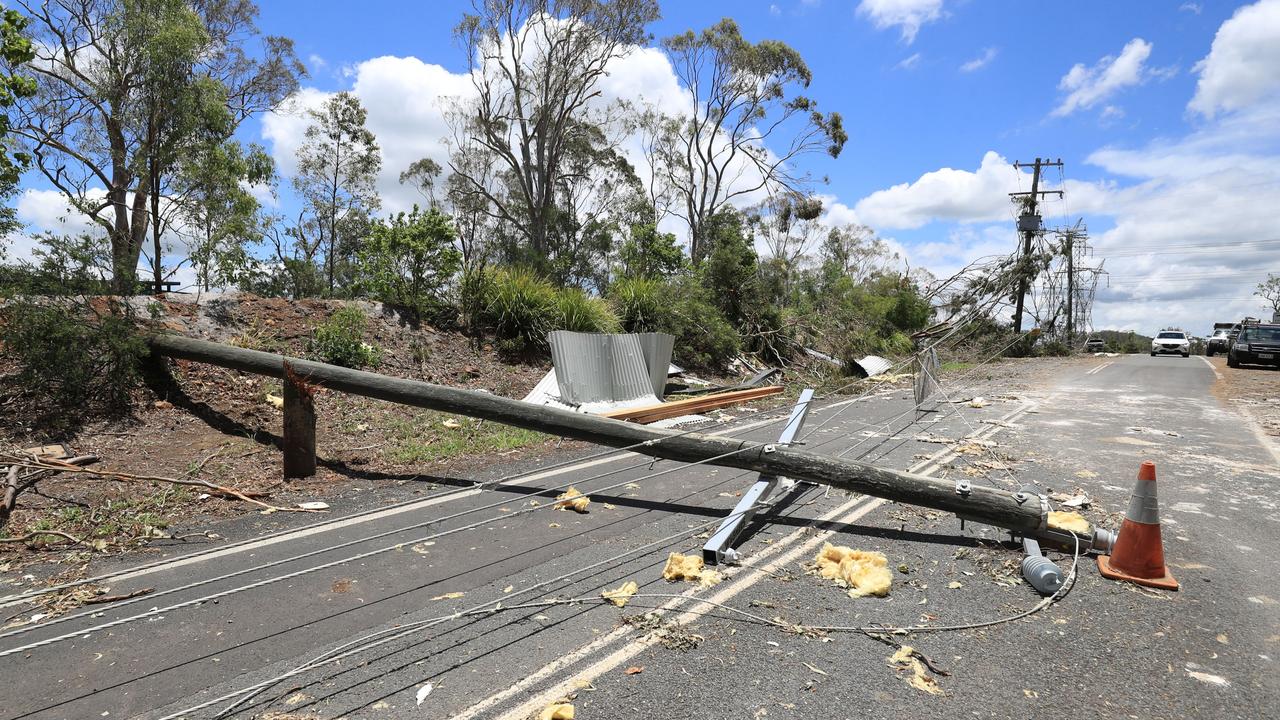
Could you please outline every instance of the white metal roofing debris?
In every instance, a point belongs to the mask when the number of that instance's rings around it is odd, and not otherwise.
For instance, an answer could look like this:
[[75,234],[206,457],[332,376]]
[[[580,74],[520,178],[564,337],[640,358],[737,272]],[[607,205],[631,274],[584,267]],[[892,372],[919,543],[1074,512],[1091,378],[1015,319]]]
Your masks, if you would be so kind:
[[675,337],[662,333],[622,334],[607,334],[555,331],[548,334],[561,399],[571,403],[624,402],[643,397],[661,398],[664,392]]
[[882,357],[869,355],[855,362],[866,374],[866,377],[871,377],[885,373],[893,367],[893,364],[888,360]]
[[[871,377],[885,373],[893,367],[890,361],[882,357],[869,355],[855,362],[855,371],[859,370],[863,373],[862,377]],[[810,348],[803,348],[804,352],[812,357],[816,358],[834,366],[844,369],[846,364],[829,355]]]
[[[554,366],[524,399],[525,402],[558,407],[586,413],[596,413],[659,404],[669,374],[680,370],[669,363],[675,337],[666,334],[610,335],[557,331],[549,334]],[[688,415],[657,422],[651,425],[662,427],[709,420],[703,415]]]

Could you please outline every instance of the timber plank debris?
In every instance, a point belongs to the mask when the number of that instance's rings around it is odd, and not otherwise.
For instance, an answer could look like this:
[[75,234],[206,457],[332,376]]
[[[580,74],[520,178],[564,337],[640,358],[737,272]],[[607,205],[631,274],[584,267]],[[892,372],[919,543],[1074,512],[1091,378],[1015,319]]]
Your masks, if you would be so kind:
[[782,393],[784,388],[780,386],[768,386],[727,392],[639,407],[627,408],[600,413],[602,417],[645,424],[657,421],[696,413],[746,402]]

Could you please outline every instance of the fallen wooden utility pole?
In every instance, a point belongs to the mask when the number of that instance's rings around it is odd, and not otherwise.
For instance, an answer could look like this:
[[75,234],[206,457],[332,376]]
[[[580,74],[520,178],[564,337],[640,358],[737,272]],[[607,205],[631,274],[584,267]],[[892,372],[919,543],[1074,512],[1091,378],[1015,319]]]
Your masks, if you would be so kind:
[[954,483],[859,462],[801,451],[778,445],[666,430],[504,398],[482,392],[446,387],[174,335],[156,335],[148,340],[154,355],[201,362],[281,379],[286,361],[293,372],[306,383],[346,393],[482,419],[680,462],[702,462],[822,484],[844,490],[941,510],[969,519],[1021,532],[1043,531],[1047,524],[1048,503],[1039,496],[976,485],[962,495]]

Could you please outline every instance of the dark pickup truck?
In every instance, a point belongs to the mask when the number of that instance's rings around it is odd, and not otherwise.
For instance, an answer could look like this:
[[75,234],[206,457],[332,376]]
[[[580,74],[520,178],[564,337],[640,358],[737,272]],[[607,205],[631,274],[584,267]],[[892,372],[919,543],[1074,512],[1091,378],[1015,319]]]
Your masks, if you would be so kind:
[[1230,347],[1227,363],[1229,367],[1239,367],[1243,365],[1267,365],[1280,367],[1280,324],[1266,323],[1247,323],[1242,324],[1238,335]]

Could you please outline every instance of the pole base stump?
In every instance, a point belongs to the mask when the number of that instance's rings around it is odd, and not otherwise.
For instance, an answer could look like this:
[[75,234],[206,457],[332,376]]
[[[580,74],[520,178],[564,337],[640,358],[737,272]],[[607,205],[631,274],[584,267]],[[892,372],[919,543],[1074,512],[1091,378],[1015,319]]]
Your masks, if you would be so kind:
[[1101,555],[1096,558],[1099,571],[1103,576],[1110,579],[1130,582],[1149,587],[1168,590],[1178,590],[1180,586],[1165,567],[1163,577],[1147,578],[1132,576],[1112,567],[1110,555]]

